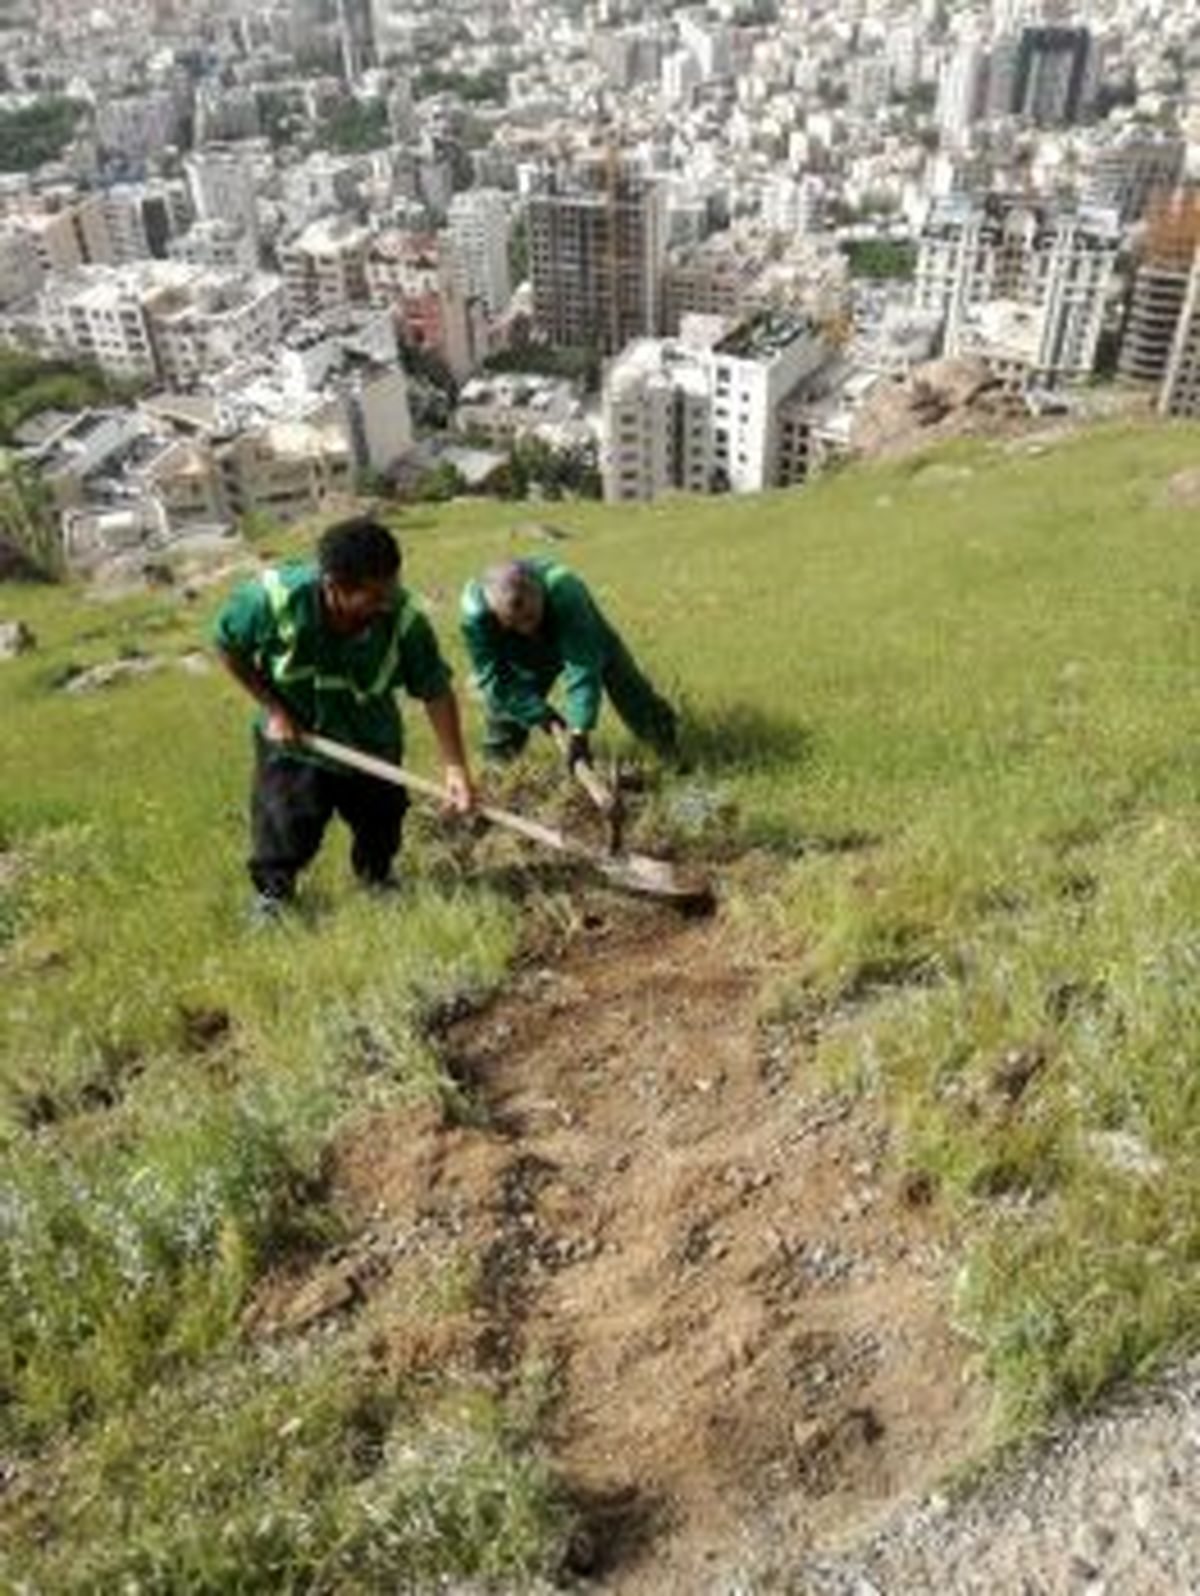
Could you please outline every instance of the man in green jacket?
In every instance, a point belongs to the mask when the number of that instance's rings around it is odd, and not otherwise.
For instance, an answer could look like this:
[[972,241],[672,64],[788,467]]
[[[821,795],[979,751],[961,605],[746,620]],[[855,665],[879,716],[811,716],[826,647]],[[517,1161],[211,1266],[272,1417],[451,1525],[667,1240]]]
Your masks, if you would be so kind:
[[[476,681],[484,697],[487,717],[484,746],[487,757],[504,761],[521,751],[532,729],[565,730],[568,768],[590,760],[589,736],[596,724],[604,691],[628,729],[664,757],[674,757],[678,730],[674,710],[653,688],[578,576],[548,557],[535,557],[498,565],[465,586],[461,609],[461,625]],[[548,703],[548,696],[560,674],[564,685],[565,718]]]
[[395,763],[401,758],[404,734],[394,695],[401,688],[424,704],[444,762],[446,801],[454,811],[468,812],[474,800],[451,677],[428,619],[399,582],[401,554],[389,530],[365,516],[331,525],[319,540],[316,562],[279,566],[237,589],[217,617],[214,642],[227,669],[261,706],[255,729],[256,765],[252,795],[250,875],[258,893],[257,908],[262,919],[274,916],[294,895],[296,877],[316,854],[330,818],[339,813],[353,833],[352,866],[360,882],[371,887],[389,886],[408,799],[404,789],[331,765],[299,744],[302,732],[315,732]]

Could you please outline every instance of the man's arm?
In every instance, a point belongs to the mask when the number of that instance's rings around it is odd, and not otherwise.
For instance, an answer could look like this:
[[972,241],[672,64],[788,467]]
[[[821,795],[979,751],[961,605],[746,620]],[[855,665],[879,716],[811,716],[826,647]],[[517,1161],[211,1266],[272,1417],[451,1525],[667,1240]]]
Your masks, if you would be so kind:
[[441,695],[425,702],[425,708],[443,760],[446,798],[450,807],[458,813],[468,813],[475,803],[475,794],[464,745],[457,696],[449,689]]
[[607,629],[585,585],[580,579],[570,576],[554,588],[552,598],[560,648],[564,662],[563,683],[566,702],[566,719],[571,732],[585,735],[594,729],[600,713],[604,665],[607,653]]
[[302,735],[303,729],[276,695],[267,680],[251,661],[224,646],[217,644],[218,656],[233,679],[265,709],[267,718],[263,731],[269,741],[294,742]]

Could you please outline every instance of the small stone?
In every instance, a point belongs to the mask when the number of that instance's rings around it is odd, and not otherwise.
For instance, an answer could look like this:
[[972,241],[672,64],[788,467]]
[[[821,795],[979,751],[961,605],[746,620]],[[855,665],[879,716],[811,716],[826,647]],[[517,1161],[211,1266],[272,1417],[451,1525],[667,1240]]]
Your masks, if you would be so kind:
[[14,622],[0,622],[0,659],[14,658],[37,647],[37,637],[24,622],[19,620]]

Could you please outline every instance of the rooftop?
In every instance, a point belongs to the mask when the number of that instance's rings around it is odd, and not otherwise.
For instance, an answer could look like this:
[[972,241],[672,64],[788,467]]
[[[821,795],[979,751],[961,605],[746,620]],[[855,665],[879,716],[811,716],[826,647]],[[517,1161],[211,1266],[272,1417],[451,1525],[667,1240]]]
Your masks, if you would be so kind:
[[771,360],[800,338],[811,338],[816,332],[808,316],[786,310],[771,310],[752,318],[736,328],[713,349],[717,355],[752,360]]

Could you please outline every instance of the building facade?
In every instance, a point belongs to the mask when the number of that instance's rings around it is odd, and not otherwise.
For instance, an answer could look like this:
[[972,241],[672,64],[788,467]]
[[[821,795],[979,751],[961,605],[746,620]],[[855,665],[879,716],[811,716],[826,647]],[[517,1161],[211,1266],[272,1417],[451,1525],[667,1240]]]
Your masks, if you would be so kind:
[[613,355],[634,339],[659,332],[666,228],[664,197],[657,183],[610,160],[547,178],[528,203],[528,222],[535,323],[549,341],[558,347],[585,347]]

